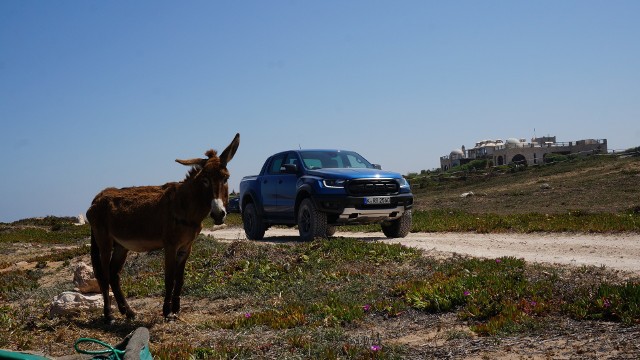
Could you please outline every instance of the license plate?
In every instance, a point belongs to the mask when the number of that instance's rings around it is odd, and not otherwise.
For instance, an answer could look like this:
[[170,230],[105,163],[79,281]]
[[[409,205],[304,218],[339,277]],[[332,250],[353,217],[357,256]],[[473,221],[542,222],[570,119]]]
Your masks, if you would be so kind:
[[369,205],[388,204],[392,203],[391,202],[391,198],[389,197],[384,197],[380,196],[382,197],[368,197],[364,198],[364,204]]

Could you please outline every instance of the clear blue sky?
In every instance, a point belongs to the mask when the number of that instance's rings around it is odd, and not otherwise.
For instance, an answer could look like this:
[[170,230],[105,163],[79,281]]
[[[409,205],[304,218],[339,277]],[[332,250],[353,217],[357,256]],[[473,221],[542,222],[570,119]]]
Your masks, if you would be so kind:
[[640,1],[553,1],[369,1],[52,1],[0,0],[0,223],[35,216],[84,214],[95,194],[105,187],[159,184],[183,179],[187,169],[173,161],[177,158],[201,157],[208,148],[223,149],[239,131],[242,145],[230,165],[232,189],[237,189],[241,176],[257,173],[267,155],[285,149],[329,147],[355,150],[373,162],[404,174],[439,167],[439,157],[455,148],[488,138],[529,137],[555,134],[560,141],[607,137],[610,149],[626,149],[640,144]]

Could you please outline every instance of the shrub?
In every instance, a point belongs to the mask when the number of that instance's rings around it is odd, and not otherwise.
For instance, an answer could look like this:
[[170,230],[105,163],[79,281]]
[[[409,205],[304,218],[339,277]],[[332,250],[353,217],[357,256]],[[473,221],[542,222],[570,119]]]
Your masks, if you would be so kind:
[[568,159],[570,158],[566,155],[550,153],[551,154],[546,154],[544,157],[544,163],[546,164],[550,164],[562,162],[570,160]]
[[460,170],[466,171],[475,170],[482,170],[487,168],[488,166],[488,161],[485,159],[479,159],[477,160],[473,160],[470,162],[461,166]]

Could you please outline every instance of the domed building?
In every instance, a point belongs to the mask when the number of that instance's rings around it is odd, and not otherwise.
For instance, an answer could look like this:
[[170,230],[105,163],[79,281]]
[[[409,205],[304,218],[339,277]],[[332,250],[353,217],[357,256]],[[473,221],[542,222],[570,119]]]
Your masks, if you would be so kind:
[[521,147],[526,143],[520,139],[514,138],[508,138],[505,143],[505,145],[508,149],[509,148]]
[[503,142],[502,140],[483,140],[476,142],[474,147],[466,151],[462,148],[452,150],[449,155],[440,157],[440,169],[445,171],[478,159],[488,160],[490,166],[497,166],[511,164],[528,166],[542,164],[548,154],[582,154],[586,155],[600,153],[607,153],[607,139],[588,139],[569,142],[557,142],[555,136],[545,136],[547,137],[532,138],[530,142],[522,138],[509,138]]
[[461,149],[453,149],[448,156],[441,157],[441,169],[442,167],[442,159],[444,158],[448,159],[446,164],[444,169],[445,171],[453,167],[462,165],[462,161],[466,158],[465,152]]
[[465,156],[464,152],[460,149],[455,149],[450,152],[450,157],[452,160],[461,159],[465,157]]

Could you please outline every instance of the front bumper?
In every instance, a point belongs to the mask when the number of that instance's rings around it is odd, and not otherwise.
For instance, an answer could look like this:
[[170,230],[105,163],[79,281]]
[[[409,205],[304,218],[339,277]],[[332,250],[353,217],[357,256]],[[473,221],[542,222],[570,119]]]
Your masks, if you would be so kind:
[[369,224],[398,219],[403,215],[405,211],[412,208],[413,202],[413,195],[409,193],[405,194],[390,195],[390,203],[382,205],[365,205],[365,197],[347,196],[326,196],[318,195],[314,197],[316,207],[321,211],[327,213],[327,219],[329,223],[338,224]]

